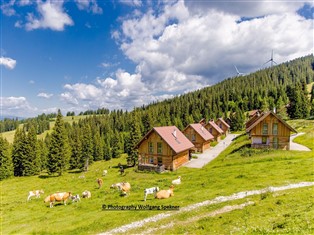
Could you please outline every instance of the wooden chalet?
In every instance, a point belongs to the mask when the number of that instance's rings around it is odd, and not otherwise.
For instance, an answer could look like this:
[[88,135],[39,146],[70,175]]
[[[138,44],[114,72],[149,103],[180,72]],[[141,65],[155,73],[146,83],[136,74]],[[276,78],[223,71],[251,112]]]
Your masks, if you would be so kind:
[[205,126],[206,129],[213,135],[215,140],[218,142],[221,140],[221,136],[222,136],[224,132],[223,131],[213,120],[212,120],[208,122]]
[[281,149],[290,150],[290,132],[298,133],[298,132],[294,129],[272,111],[267,111],[269,112],[262,113],[258,115],[253,116],[246,125],[246,131],[249,135],[251,139],[251,148],[266,148]]
[[160,172],[164,170],[175,170],[190,160],[190,151],[194,146],[179,129],[175,126],[166,126],[162,127],[155,127],[146,134],[135,147],[138,149],[138,170],[145,170],[154,171]]
[[218,125],[221,130],[223,130],[223,134],[226,136],[227,136],[230,130],[230,127],[228,123],[223,120],[223,118],[218,118],[216,122],[214,122]]
[[203,125],[199,123],[195,123],[197,124],[190,124],[183,130],[183,134],[193,143],[195,147],[197,152],[203,152],[207,149],[210,148],[210,142],[215,139],[214,138],[213,135],[209,133]]

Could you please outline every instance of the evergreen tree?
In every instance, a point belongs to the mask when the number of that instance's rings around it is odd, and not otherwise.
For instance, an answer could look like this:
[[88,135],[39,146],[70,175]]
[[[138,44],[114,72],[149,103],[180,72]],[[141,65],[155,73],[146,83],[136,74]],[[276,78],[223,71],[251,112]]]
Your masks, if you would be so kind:
[[128,165],[135,166],[136,163],[138,159],[138,151],[135,149],[134,148],[138,142],[139,142],[142,137],[141,138],[141,133],[139,125],[135,118],[133,119],[130,126],[131,127],[130,134],[130,144],[131,148],[129,153],[128,154]]
[[25,149],[26,151],[25,145],[26,139],[26,135],[25,131],[18,128],[19,129],[16,129],[14,137],[12,154],[12,158],[14,170],[14,176],[24,176],[25,174],[25,169],[27,164],[26,161],[27,157],[26,156]]
[[244,114],[242,110],[236,107],[234,112],[230,115],[231,125],[231,130],[234,131],[243,130],[243,129],[245,118]]
[[89,124],[85,124],[83,127],[82,132],[83,132],[82,137],[83,135],[82,142],[82,155],[80,163],[80,169],[85,170],[83,171],[88,171],[89,164],[90,165],[93,161],[93,141],[91,128]]
[[11,155],[10,150],[10,146],[7,140],[0,136],[0,180],[2,180],[10,177],[14,175],[13,164]]
[[71,150],[70,165],[70,169],[73,169],[80,168],[80,162],[82,158],[82,134],[81,130],[77,125],[73,124],[73,128],[69,141],[70,139]]
[[67,169],[71,152],[66,132],[62,118],[62,115],[60,110],[58,110],[58,112],[54,128],[50,138],[50,143],[48,155],[48,172],[49,174],[58,173],[59,176]]

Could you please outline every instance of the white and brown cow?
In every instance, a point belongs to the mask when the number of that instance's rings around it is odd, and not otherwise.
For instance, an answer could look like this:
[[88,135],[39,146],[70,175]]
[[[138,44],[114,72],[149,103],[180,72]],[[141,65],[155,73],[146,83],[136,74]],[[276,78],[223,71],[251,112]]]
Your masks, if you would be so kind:
[[54,203],[57,202],[63,202],[65,206],[67,201],[72,195],[71,192],[57,192],[59,193],[55,193],[48,196],[46,198],[44,201],[45,203],[49,202],[50,204],[50,208],[52,208]]
[[41,190],[29,191],[29,194],[27,200],[28,202],[30,199],[30,198],[35,196],[36,198],[40,198],[40,195],[45,193],[44,192],[41,188]]

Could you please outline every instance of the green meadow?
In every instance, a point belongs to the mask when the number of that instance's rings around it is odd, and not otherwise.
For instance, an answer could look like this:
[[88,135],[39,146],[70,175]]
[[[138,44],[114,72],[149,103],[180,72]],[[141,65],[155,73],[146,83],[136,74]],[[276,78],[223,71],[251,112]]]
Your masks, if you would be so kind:
[[[314,120],[296,120],[288,123],[305,134],[296,138],[295,141],[313,150],[309,152],[272,150],[253,150],[248,147],[249,141],[247,135],[241,135],[221,154],[213,161],[201,169],[194,169],[182,167],[175,172],[155,173],[139,173],[133,168],[127,168],[125,175],[121,176],[117,167],[118,163],[125,164],[126,160],[122,157],[108,161],[93,162],[88,172],[70,171],[59,177],[51,177],[44,173],[38,176],[10,178],[1,182],[1,234],[94,234],[109,231],[117,227],[168,211],[153,210],[135,211],[121,210],[111,211],[101,209],[110,205],[119,206],[144,205],[155,206],[165,206],[169,205],[183,207],[221,196],[228,196],[238,192],[261,189],[271,186],[279,186],[306,181],[314,183],[314,158],[313,154],[314,144]],[[177,211],[174,215],[156,222],[149,223],[140,228],[129,230],[130,234],[144,233],[155,234],[292,234],[314,234],[314,229],[313,186],[296,189],[291,189],[274,193],[270,192],[237,200],[202,207],[189,211]],[[57,204],[52,208],[43,202],[44,198],[51,193],[66,191],[70,191],[74,194],[80,194],[85,190],[91,191],[92,196],[89,200],[81,198],[81,202],[73,203],[69,201],[67,205]],[[180,175],[183,183],[174,188],[174,197],[162,200],[153,199],[153,195],[148,195],[146,203],[143,199],[143,189],[150,187],[157,186],[161,189],[168,189],[172,180]],[[126,181],[130,183],[132,188],[129,196],[122,197],[116,189],[110,189],[111,184]],[[243,208],[215,215],[215,211],[219,211],[226,206],[232,206],[241,204],[247,202],[253,203]],[[42,188],[45,192],[40,199],[33,198],[27,202],[28,191]],[[103,187],[99,189],[96,182],[96,178],[102,178],[104,182]],[[108,175],[102,176],[103,169],[108,170]],[[86,178],[79,178],[82,174]]]

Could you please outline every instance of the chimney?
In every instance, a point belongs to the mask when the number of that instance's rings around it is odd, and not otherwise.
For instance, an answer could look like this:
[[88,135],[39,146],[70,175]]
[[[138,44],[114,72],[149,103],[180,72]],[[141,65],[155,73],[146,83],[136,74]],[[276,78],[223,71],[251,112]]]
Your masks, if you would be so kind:
[[172,135],[176,138],[177,138],[176,131],[176,129],[174,129],[174,132],[173,130]]

